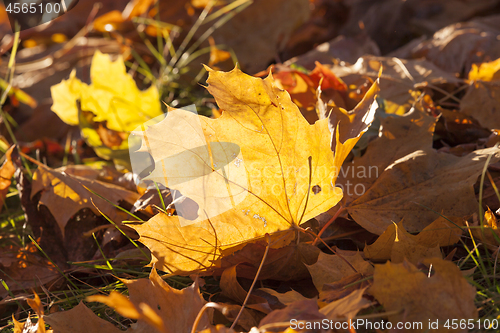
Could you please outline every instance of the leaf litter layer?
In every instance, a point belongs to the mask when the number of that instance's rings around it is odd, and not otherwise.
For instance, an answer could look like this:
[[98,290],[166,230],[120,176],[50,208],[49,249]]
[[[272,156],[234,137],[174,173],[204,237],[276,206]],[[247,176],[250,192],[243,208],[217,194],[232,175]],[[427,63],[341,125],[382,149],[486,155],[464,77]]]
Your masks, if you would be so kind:
[[[15,190],[10,180],[15,170],[20,201],[36,239],[26,246],[24,230],[15,237],[3,238],[0,266],[5,289],[1,305],[12,309],[21,290],[44,284],[43,295],[27,302],[41,320],[22,323],[13,319],[14,331],[44,331],[44,320],[56,332],[98,331],[227,332],[308,331],[289,329],[291,319],[344,321],[361,317],[390,322],[457,319],[496,318],[499,300],[494,261],[500,243],[497,218],[499,177],[496,116],[498,69],[498,58],[498,15],[477,19],[465,24],[444,25],[495,9],[494,1],[484,0],[465,8],[461,1],[446,1],[438,16],[425,1],[385,1],[367,6],[351,3],[348,23],[333,19],[316,28],[329,8],[325,1],[289,0],[286,8],[316,6],[311,21],[290,39],[283,54],[293,54],[292,49],[324,42],[332,31],[351,31],[364,21],[363,35],[337,38],[315,48],[302,62],[301,57],[287,61],[315,69],[311,73],[298,66],[280,66],[275,78],[255,79],[235,70],[229,73],[210,70],[208,88],[220,109],[208,98],[215,120],[171,108],[165,120],[142,133],[157,168],[148,178],[169,188],[162,190],[153,185],[144,191],[108,169],[92,164],[86,170],[52,169],[40,165],[31,184],[31,173],[11,149],[2,168],[2,196],[8,218],[1,228],[15,228],[20,218],[10,212]],[[167,85],[175,86],[179,77],[171,69],[154,67],[132,35],[126,35],[127,46],[108,44],[106,51],[124,53],[117,63],[96,51],[91,71],[92,85],[86,86],[79,70],[73,73],[65,51],[52,58],[68,71],[38,85],[33,99],[18,88],[11,90],[5,111],[16,118],[18,101],[27,107],[51,107],[39,97],[55,82],[68,77],[60,86],[72,93],[68,102],[55,87],[53,97],[56,109],[66,121],[80,126],[81,133],[99,156],[128,167],[123,152],[130,129],[160,113],[159,97],[174,105],[185,105]],[[307,18],[304,11],[282,10],[279,15],[290,17],[285,27],[271,10],[250,25],[266,53],[235,32],[252,22],[252,15],[279,2],[237,2],[251,7],[210,41],[210,65],[228,69],[229,52],[219,50],[221,39],[236,51],[251,48],[240,61],[245,70],[269,63],[289,37],[290,27]],[[171,29],[143,18],[155,15],[150,0],[131,2],[123,14],[117,10],[97,19],[95,30],[117,29],[110,34],[129,34],[133,19],[139,19],[147,35]],[[78,165],[82,150],[71,142],[64,149],[44,140],[44,145],[20,143],[22,151],[55,168],[63,157],[51,156],[64,151]],[[193,13],[203,11],[211,19],[228,9],[223,2],[212,3],[180,0],[167,12],[172,18],[182,11],[181,29],[194,24]],[[106,284],[100,292],[71,310],[47,314],[43,305],[74,306],[88,294],[71,285],[72,296],[53,291],[67,283],[73,284],[87,274],[92,285],[98,277]],[[196,272],[209,276],[178,292],[161,280],[189,282],[171,274],[160,278],[155,269],[186,275]],[[152,250],[150,279],[133,280],[148,249],[134,247],[136,236],[129,226],[140,232],[140,241]],[[149,89],[142,92],[125,71],[130,49],[145,57],[129,71],[147,77]],[[109,100],[130,101],[114,106],[129,110],[142,108],[146,116],[126,111],[130,126],[124,129],[107,106]],[[85,64],[100,39],[89,37],[84,54],[68,52]],[[354,169],[375,166],[379,172],[368,176],[339,171],[340,165]],[[34,115],[16,134],[44,126],[37,108]],[[133,97],[128,100],[110,79],[115,76],[125,82]],[[432,38],[416,40],[395,51],[417,31],[430,35],[441,28]],[[363,193],[341,192],[332,186],[350,184],[364,187]],[[380,74],[383,67],[378,98],[371,84]],[[391,11],[391,21],[381,21],[379,13]],[[170,55],[184,65],[193,59]],[[35,83],[53,68],[33,75]],[[110,306],[117,312],[112,313],[94,300]],[[407,13],[419,13],[419,18],[408,19]],[[377,121],[368,130],[377,107]],[[121,223],[142,218],[146,223]],[[51,259],[40,258],[37,247]],[[379,49],[393,52],[382,58]],[[394,26],[399,33],[386,38]],[[133,215],[124,213],[134,204]],[[121,329],[101,318],[112,319]],[[19,65],[21,72],[33,64]],[[10,84],[0,79],[2,90]],[[337,12],[345,3],[335,2]],[[257,278],[264,288],[255,289]],[[10,146],[2,139],[2,151]],[[77,254],[79,262],[67,262]],[[109,289],[123,290],[129,297]],[[224,58],[211,57],[218,51]],[[269,26],[281,26],[269,33]]]

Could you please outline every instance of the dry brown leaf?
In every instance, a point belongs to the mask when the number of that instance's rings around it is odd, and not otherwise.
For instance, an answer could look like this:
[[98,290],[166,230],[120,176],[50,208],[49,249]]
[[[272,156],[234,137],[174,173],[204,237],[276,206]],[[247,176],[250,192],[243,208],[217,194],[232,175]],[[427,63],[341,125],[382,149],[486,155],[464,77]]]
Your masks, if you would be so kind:
[[[153,267],[149,279],[123,280],[129,291],[129,299],[115,292],[110,296],[104,296],[100,295],[90,296],[88,300],[102,302],[114,308],[117,312],[132,318],[138,319],[137,323],[131,326],[126,332],[134,333],[159,332],[171,333],[190,332],[196,317],[205,303],[199,291],[197,282],[182,290],[177,290],[169,286],[157,273]],[[55,313],[44,317],[49,325],[54,329],[54,333],[66,333],[93,332],[112,333],[122,331],[98,317],[81,302],[78,306],[68,311]],[[205,312],[198,324],[198,329],[202,330],[209,326],[208,316]]]
[[[310,276],[305,264],[311,265],[316,262],[321,251],[318,247],[306,243],[300,242],[298,244],[294,242],[284,247],[276,249],[269,249],[268,254],[259,274],[259,280],[270,279],[283,281],[303,279]],[[237,265],[237,276],[243,278],[254,279],[261,262],[267,246],[265,241],[247,244],[240,250],[222,259],[221,268],[215,271],[214,274],[223,274],[219,270]]]
[[45,166],[40,165],[33,175],[33,180],[31,198],[39,192],[42,191],[40,203],[48,208],[56,220],[64,238],[65,227],[69,219],[80,210],[84,208],[89,208],[97,215],[101,215],[95,206],[110,219],[116,223],[120,223],[125,219],[129,218],[128,215],[120,211],[107,201],[92,193],[87,189],[89,189],[117,205],[121,200],[133,204],[140,195],[118,186],[98,181],[76,176],[71,176]]
[[56,312],[52,314],[44,316],[45,321],[50,325],[54,333],[86,333],[90,332],[109,333],[119,333],[123,331],[104,319],[100,318],[96,315],[81,301],[77,306],[69,310],[61,312]]
[[[350,10],[348,21],[339,33],[343,35],[352,35],[361,30],[370,36],[377,43],[384,54],[392,51],[396,48],[407,43],[411,39],[424,34],[428,35],[449,24],[467,20],[476,15],[493,9],[497,4],[495,0],[480,0],[472,2],[466,2],[459,0],[434,0],[430,1],[412,0],[405,1],[393,0],[385,0],[369,2],[346,0],[346,4]],[[364,22],[361,29],[358,22]]]
[[425,325],[430,321],[439,320],[441,327],[435,332],[450,332],[442,326],[447,319],[470,319],[477,318],[477,312],[474,302],[476,292],[474,287],[469,284],[462,274],[459,268],[452,262],[434,258],[426,258],[423,263],[427,265],[432,265],[429,278],[427,272],[422,272],[410,263],[406,262],[396,264],[389,262],[383,265],[375,265],[373,286],[367,291],[381,303],[388,312],[394,311],[398,313],[389,316],[389,320],[394,324],[399,321],[404,322],[423,322],[423,329],[414,331],[426,332],[429,328]]
[[[246,243],[262,240],[267,232],[272,237],[272,248],[284,247],[294,238],[293,229],[331,207],[341,199],[341,191],[333,185],[337,170],[359,137],[359,132],[353,137],[336,138],[336,154],[332,156],[330,146],[332,137],[325,119],[309,125],[287,93],[277,88],[271,76],[264,80],[246,75],[236,69],[226,73],[209,70],[208,89],[224,112],[220,118],[212,119],[181,110],[171,110],[163,121],[138,134],[148,138],[141,149],[149,150],[158,167],[147,177],[182,193],[197,203],[198,211],[191,211],[196,218],[186,219],[179,212],[176,217],[160,213],[144,224],[132,226],[141,235],[140,241],[153,252],[153,261],[160,269],[180,273],[211,270],[220,265],[220,259],[242,248]],[[363,124],[351,123],[352,128],[367,128],[366,120],[373,119],[374,103],[377,87],[376,82],[360,103],[370,111],[360,108],[356,111],[367,115],[360,120]],[[166,130],[177,131],[178,135],[167,134]]]
[[424,59],[413,59],[409,60],[389,57],[362,56],[355,64],[348,66],[335,65],[332,69],[335,75],[347,82],[353,77],[358,77],[364,75],[368,76],[374,79],[378,77],[381,65],[383,70],[380,80],[380,97],[399,105],[407,104],[412,98],[408,91],[412,90],[416,90],[419,84],[431,85],[438,85],[443,83],[460,84],[464,82],[453,75],[439,68],[432,63]]
[[345,297],[330,303],[320,309],[320,313],[324,314],[327,318],[331,320],[340,319],[350,319],[354,318],[359,311],[373,304],[367,299],[362,297],[368,287],[366,287],[354,291]]
[[350,63],[355,63],[360,57],[368,54],[376,56],[380,56],[380,50],[373,40],[368,37],[367,35],[363,33],[354,37],[343,36],[339,36],[332,40],[321,44],[308,52],[297,57],[288,60],[283,64],[289,66],[293,64],[312,70],[315,66],[315,62],[319,62],[323,64],[333,64],[333,60],[336,59]]
[[361,157],[355,158],[353,162],[344,164],[337,180],[337,185],[341,187],[344,191],[343,204],[348,205],[367,190],[377,179],[387,167],[399,159],[417,150],[430,148],[432,145],[432,139],[435,126],[437,119],[429,116],[415,109],[401,117],[392,116],[381,119],[381,124],[378,138],[369,143],[365,154]]
[[[137,308],[141,308],[141,304],[147,304],[159,317],[163,319],[164,331],[168,333],[189,332],[198,313],[205,303],[205,302],[199,291],[198,284],[196,281],[191,286],[187,287],[182,290],[178,290],[171,287],[157,274],[156,269],[152,268],[149,279],[123,280],[129,290],[130,300]],[[208,316],[205,312],[198,325],[198,329],[202,329],[209,326]],[[134,328],[136,330],[143,330],[147,332],[149,326],[140,320]]]
[[384,171],[373,185],[360,197],[354,201],[347,209],[355,221],[369,231],[380,235],[395,221],[403,221],[404,228],[410,232],[418,232],[431,223],[436,219],[436,211],[446,216],[466,216],[476,211],[478,206],[473,189],[473,185],[482,171],[487,157],[493,154],[492,163],[500,159],[500,150],[496,148],[490,148],[476,151],[468,155],[460,158],[452,155],[439,153],[432,149],[416,151],[396,161]]
[[[40,257],[37,253],[37,249],[34,245],[30,244],[24,248],[20,248],[13,246],[1,248],[0,261],[0,266],[2,270],[0,273],[0,277],[7,285],[10,291],[15,293],[20,291],[33,289],[43,285],[47,285],[61,277],[54,265],[44,258]],[[2,287],[0,289],[0,299],[9,295],[9,292]]]
[[496,81],[492,82],[480,81],[476,81],[471,83],[471,84],[465,95],[461,100],[460,107],[460,112],[473,117],[484,127],[491,129],[500,129],[500,82]]
[[403,58],[419,58],[423,57],[448,73],[465,74],[469,72],[473,63],[479,63],[494,60],[500,57],[500,41],[496,38],[500,31],[500,15],[482,17],[463,23],[454,23],[447,26],[436,32],[433,37],[425,41],[419,41],[394,52],[392,55]]
[[256,0],[243,11],[239,13],[231,20],[224,24],[223,28],[215,30],[212,35],[217,44],[227,45],[232,48],[237,56],[242,69],[251,73],[255,73],[266,68],[270,62],[274,60],[277,54],[285,45],[294,29],[298,27],[308,19],[310,14],[309,0]]
[[459,241],[462,231],[459,227],[463,225],[463,219],[459,218],[449,218],[450,221],[443,217],[439,218],[426,227],[417,235],[411,235],[405,230],[402,222],[390,225],[378,239],[373,244],[365,246],[364,251],[366,258],[373,260],[390,260],[394,263],[400,263],[405,259],[416,265],[424,258],[438,257],[442,258],[440,246],[446,246],[454,244]]
[[365,275],[371,275],[373,272],[373,266],[368,262],[364,260],[359,252],[355,251],[346,251],[337,249],[337,254],[333,255],[329,255],[322,252],[319,257],[316,263],[307,267],[311,275],[314,284],[317,290],[321,292],[325,284],[338,281],[345,277],[358,273]]
[[11,155],[15,147],[16,146],[12,146],[6,151],[5,155],[5,160],[0,169],[0,213],[3,208],[6,196],[9,188],[11,184],[11,179],[15,172],[16,168],[12,161]]
[[400,223],[389,226],[383,234],[378,238],[374,244],[366,246],[364,250],[365,256],[369,259],[377,261],[378,260],[384,261],[389,260],[394,263],[402,263],[405,259],[414,264],[420,262],[422,258],[434,258],[432,257],[442,258],[441,252],[439,246],[435,245],[431,247],[427,247],[420,244],[412,237],[414,237],[405,230],[401,221]]

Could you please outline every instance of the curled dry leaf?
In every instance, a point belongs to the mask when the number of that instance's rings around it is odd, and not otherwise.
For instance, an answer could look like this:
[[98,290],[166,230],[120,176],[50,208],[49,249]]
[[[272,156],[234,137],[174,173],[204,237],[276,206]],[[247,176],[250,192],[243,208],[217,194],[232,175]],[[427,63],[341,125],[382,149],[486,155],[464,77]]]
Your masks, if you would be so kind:
[[[288,244],[294,237],[293,231],[301,224],[334,206],[342,197],[341,191],[334,186],[337,171],[350,150],[363,132],[351,133],[351,137],[334,138],[337,153],[333,154],[330,148],[332,136],[328,128],[328,119],[318,121],[313,125],[309,125],[287,93],[276,86],[271,75],[264,80],[246,75],[237,69],[226,73],[209,70],[208,89],[224,112],[218,119],[211,119],[181,110],[171,110],[163,121],[150,127],[140,135],[147,139],[142,148],[151,154],[157,166],[148,178],[175,189],[196,202],[199,207],[195,219],[188,220],[181,215],[169,216],[160,213],[146,223],[132,227],[141,235],[140,241],[150,248],[154,256],[151,264],[156,263],[158,268],[177,273],[209,270],[220,265],[220,259],[240,249],[248,242],[261,240],[266,233],[271,234],[273,248],[278,248]],[[373,118],[375,93],[366,96],[362,106],[370,110],[356,110],[367,114],[363,121]],[[349,124],[362,131],[368,124]],[[377,92],[377,82],[372,91]]]
[[367,245],[364,249],[364,253],[367,258],[373,260],[390,260],[394,263],[400,263],[405,259],[416,265],[424,258],[438,257],[441,258],[440,246],[446,246],[454,244],[459,241],[462,234],[463,219],[455,217],[448,218],[440,217],[422,230],[418,235],[411,235],[405,230],[402,222],[390,225],[378,239],[372,245]]
[[364,260],[359,252],[355,251],[345,251],[337,249],[337,254],[333,255],[329,255],[321,252],[317,262],[313,265],[307,266],[313,280],[314,285],[319,292],[323,291],[323,286],[326,284],[339,281],[345,277],[358,273],[365,275],[371,275],[373,272],[373,266],[368,262]]
[[416,151],[398,160],[388,167],[365,193],[354,201],[347,209],[355,221],[370,232],[381,235],[393,221],[402,221],[405,229],[410,232],[418,232],[435,220],[437,211],[446,216],[466,216],[476,212],[478,205],[475,196],[473,186],[483,169],[485,161],[489,155],[493,155],[492,162],[498,161],[500,157],[500,150],[496,148],[490,148],[475,151],[463,157],[457,157],[449,154],[439,153],[432,149]]
[[394,311],[398,313],[389,316],[389,320],[394,324],[399,321],[406,322],[423,322],[423,329],[415,331],[425,332],[428,328],[425,324],[431,321],[440,320],[440,328],[435,332],[450,332],[442,326],[447,319],[470,319],[477,318],[477,312],[474,302],[476,292],[474,287],[470,285],[462,275],[461,271],[454,263],[436,258],[427,258],[422,262],[427,265],[432,265],[430,274],[421,271],[412,264],[408,262],[397,264],[389,262],[383,265],[375,265],[373,286],[367,291],[381,303],[388,312]]
[[90,208],[96,215],[100,215],[98,209],[110,219],[118,224],[130,216],[120,211],[107,201],[99,197],[99,195],[117,205],[122,201],[126,201],[132,205],[139,196],[137,193],[129,191],[121,187],[111,184],[76,176],[71,176],[40,164],[33,176],[33,180],[31,197],[41,191],[40,204],[47,206],[60,228],[63,236],[65,232],[65,227],[69,219],[80,210],[84,208]]

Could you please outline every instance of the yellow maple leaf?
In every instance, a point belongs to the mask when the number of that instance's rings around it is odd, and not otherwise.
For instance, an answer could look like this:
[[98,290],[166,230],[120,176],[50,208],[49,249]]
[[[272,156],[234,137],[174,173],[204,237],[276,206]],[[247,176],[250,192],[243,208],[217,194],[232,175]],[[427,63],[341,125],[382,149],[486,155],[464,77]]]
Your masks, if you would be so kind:
[[[336,177],[344,158],[367,127],[366,120],[372,119],[376,108],[375,96],[378,91],[378,83],[374,84],[358,108],[351,113],[341,110],[354,130],[339,138],[339,123],[332,124],[337,130],[333,136],[337,154],[333,154],[331,148],[332,134],[329,129],[329,119],[320,120],[311,125],[305,120],[287,92],[278,88],[271,76],[262,79],[249,76],[236,69],[229,72],[220,72],[209,69],[208,89],[224,112],[218,119],[211,119],[181,110],[170,110],[163,121],[138,134],[143,136],[143,150],[150,153],[157,166],[148,178],[177,190],[196,203],[195,214],[185,214],[182,204],[176,205],[177,217],[160,213],[144,224],[132,226],[140,235],[140,239],[153,253],[152,264],[163,270],[181,273],[210,269],[219,265],[219,259],[241,248],[246,242],[259,240],[269,233],[273,239],[273,248],[287,245],[294,236],[293,231],[301,224],[334,206],[342,197],[342,190],[335,186]],[[366,117],[353,116],[364,112]]]
[[161,108],[159,94],[156,87],[152,85],[145,91],[139,90],[133,78],[127,73],[123,59],[120,55],[116,61],[112,61],[108,55],[96,51],[93,57],[90,72],[92,84],[88,85],[76,78],[76,72],[72,71],[68,80],[64,80],[60,83],[51,87],[51,92],[53,100],[52,110],[66,123],[72,125],[80,125],[83,135],[89,144],[94,147],[99,155],[104,158],[117,158],[112,150],[127,150],[128,144],[127,140],[123,140],[121,144],[111,150],[104,145],[96,129],[90,125],[81,123],[82,117],[77,106],[77,101],[80,101],[80,110],[91,112],[92,116],[90,120],[94,122],[104,122],[107,129],[121,133],[128,133],[145,122],[163,114]]
[[70,78],[52,87],[51,91],[54,102],[52,109],[62,120],[71,125],[75,125],[79,123],[78,111],[76,101],[80,100],[82,110],[91,112],[95,115],[93,119],[96,123],[106,121],[109,129],[122,132],[130,131],[146,121],[162,114],[158,91],[154,85],[144,91],[139,90],[133,78],[127,73],[123,59],[120,55],[116,61],[112,61],[108,55],[96,51],[93,58],[90,71],[92,84],[88,85],[77,79],[74,71],[70,74]]

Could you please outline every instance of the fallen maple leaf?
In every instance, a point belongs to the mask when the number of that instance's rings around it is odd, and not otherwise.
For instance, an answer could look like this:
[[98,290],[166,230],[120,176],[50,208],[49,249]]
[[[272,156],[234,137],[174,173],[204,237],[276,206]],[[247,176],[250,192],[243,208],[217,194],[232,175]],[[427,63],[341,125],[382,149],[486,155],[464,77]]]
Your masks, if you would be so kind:
[[446,216],[466,216],[476,212],[478,205],[474,193],[473,186],[484,167],[484,163],[489,155],[493,155],[492,161],[500,160],[500,151],[497,147],[475,151],[466,156],[460,158],[449,154],[439,153],[432,149],[416,151],[398,160],[386,168],[374,184],[360,197],[355,200],[347,209],[355,221],[370,232],[381,235],[393,221],[402,221],[406,230],[410,232],[418,232],[435,220],[437,211]]
[[444,321],[448,319],[470,319],[477,318],[477,312],[474,302],[476,292],[474,287],[469,284],[462,274],[460,270],[454,263],[436,258],[427,258],[422,262],[428,266],[432,265],[429,272],[422,272],[409,262],[397,264],[389,262],[383,265],[375,265],[373,286],[367,291],[381,303],[388,312],[394,311],[398,313],[389,315],[389,320],[394,324],[399,321],[404,322],[422,322],[424,327],[413,331],[418,332],[426,332],[430,328],[425,324],[439,320],[439,329],[435,332],[449,332],[449,330],[443,327]]
[[[302,223],[334,206],[342,197],[341,191],[334,184],[340,165],[373,118],[376,107],[374,99],[379,87],[376,82],[353,113],[341,112],[356,122],[342,123],[335,129],[352,126],[356,130],[340,136],[338,129],[333,136],[334,155],[330,149],[332,135],[328,129],[328,118],[309,125],[286,92],[277,88],[271,76],[264,80],[246,75],[237,69],[226,73],[209,70],[208,89],[224,112],[218,119],[211,119],[181,110],[171,110],[163,121],[150,127],[140,135],[144,137],[142,150],[149,151],[157,166],[148,178],[157,181],[195,201],[199,207],[193,219],[184,218],[183,207],[176,206],[178,216],[170,216],[160,213],[144,224],[132,226],[141,236],[140,241],[153,251],[152,264],[156,262],[157,268],[177,273],[206,270],[219,266],[221,257],[228,255],[243,247],[245,243],[262,239],[266,233],[272,235],[274,248],[282,247],[293,239],[293,231]],[[365,117],[356,117],[361,112]]]
[[[131,326],[126,332],[132,333],[159,332],[170,333],[189,332],[199,312],[205,303],[199,291],[198,283],[196,282],[182,290],[178,290],[171,287],[161,278],[153,267],[148,279],[122,280],[129,290],[129,298],[115,292],[108,296],[99,295],[89,296],[87,301],[95,301],[104,303],[112,307],[119,313],[133,319],[138,319],[137,323]],[[63,333],[70,332],[74,333],[85,332],[113,333],[122,331],[97,316],[81,302],[78,306],[68,311],[56,313],[44,317],[47,323],[54,329],[54,333]],[[209,326],[208,316],[205,312],[198,323],[198,329],[203,329]]]
[[421,231],[418,235],[411,235],[405,230],[402,222],[390,225],[378,239],[373,244],[365,246],[364,251],[366,258],[373,260],[390,260],[394,263],[400,263],[405,259],[414,264],[418,264],[423,258],[436,257],[441,258],[440,246],[446,246],[454,244],[459,241],[462,233],[460,226],[463,225],[463,219],[457,218],[448,218],[440,217]]
[[77,306],[69,310],[61,312],[56,312],[52,314],[44,316],[45,321],[49,324],[55,333],[86,333],[90,332],[109,333],[117,333],[124,332],[112,324],[96,315],[81,301]]
[[[69,175],[40,164],[33,176],[33,180],[31,198],[41,191],[40,204],[47,206],[60,228],[64,237],[65,227],[69,219],[80,210],[84,208],[89,208],[97,215],[101,214],[99,210],[114,222],[120,223],[130,216],[120,211],[107,201],[99,197],[99,195],[117,205],[122,201],[129,202],[132,206],[136,199],[140,196],[136,193],[115,185],[95,180],[90,180],[82,177]],[[97,196],[88,190],[90,190],[98,194]]]
[[[131,75],[127,74],[124,62],[120,55],[116,61],[111,61],[108,55],[96,51],[93,57],[90,72],[92,84],[88,85],[76,78],[76,71],[71,72],[69,79],[51,87],[52,98],[54,102],[51,109],[65,122],[70,125],[80,125],[82,129],[82,134],[99,155],[104,158],[115,158],[113,150],[128,150],[128,133],[141,124],[163,114],[160,105],[159,94],[155,85],[144,91],[140,91]],[[90,116],[87,120],[77,106],[79,100],[81,111],[90,112]],[[110,140],[109,135],[115,135],[115,140]],[[111,143],[112,151],[105,143]],[[103,126],[111,132],[103,131]],[[120,132],[124,138],[118,138]]]

